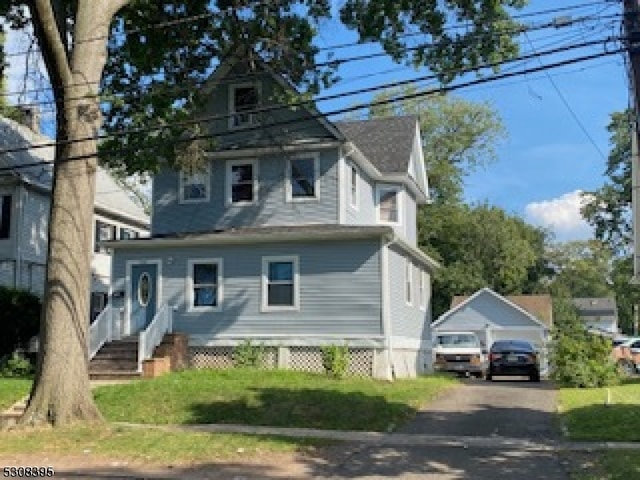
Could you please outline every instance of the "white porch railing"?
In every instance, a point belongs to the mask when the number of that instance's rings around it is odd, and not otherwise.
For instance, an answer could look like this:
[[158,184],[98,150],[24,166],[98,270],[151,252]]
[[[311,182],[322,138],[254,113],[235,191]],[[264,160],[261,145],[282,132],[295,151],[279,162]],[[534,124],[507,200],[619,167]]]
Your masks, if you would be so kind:
[[93,358],[104,344],[111,341],[121,339],[121,319],[123,310],[114,308],[108,304],[89,327],[89,343],[88,347],[89,359]]
[[138,371],[142,371],[142,362],[152,357],[155,347],[161,343],[165,333],[172,333],[173,308],[165,304],[158,310],[153,319],[146,329],[140,332],[138,350]]

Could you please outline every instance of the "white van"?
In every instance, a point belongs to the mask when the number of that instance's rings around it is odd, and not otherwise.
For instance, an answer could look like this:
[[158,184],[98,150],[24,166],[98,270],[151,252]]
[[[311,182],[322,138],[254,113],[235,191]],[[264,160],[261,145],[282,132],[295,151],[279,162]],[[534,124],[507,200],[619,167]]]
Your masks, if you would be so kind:
[[434,332],[433,345],[433,365],[435,371],[440,371],[453,372],[466,375],[471,375],[481,378],[486,375],[487,367],[487,362],[486,355],[483,353],[480,342],[476,334],[472,332],[456,331],[450,332]]

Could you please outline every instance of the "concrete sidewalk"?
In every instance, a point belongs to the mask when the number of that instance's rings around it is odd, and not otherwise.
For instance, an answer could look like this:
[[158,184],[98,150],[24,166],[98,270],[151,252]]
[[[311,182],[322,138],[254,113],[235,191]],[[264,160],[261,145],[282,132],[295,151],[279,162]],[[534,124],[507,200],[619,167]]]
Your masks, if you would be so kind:
[[162,425],[148,425],[117,422],[113,425],[131,428],[150,429],[157,429],[167,431],[181,431],[276,436],[292,438],[313,438],[375,445],[380,446],[412,446],[451,447],[485,449],[507,449],[525,451],[590,451],[614,449],[619,450],[640,450],[640,442],[592,442],[554,441],[542,442],[525,439],[496,436],[486,437],[393,433],[357,431],[324,430],[316,429],[258,426],[227,424]]

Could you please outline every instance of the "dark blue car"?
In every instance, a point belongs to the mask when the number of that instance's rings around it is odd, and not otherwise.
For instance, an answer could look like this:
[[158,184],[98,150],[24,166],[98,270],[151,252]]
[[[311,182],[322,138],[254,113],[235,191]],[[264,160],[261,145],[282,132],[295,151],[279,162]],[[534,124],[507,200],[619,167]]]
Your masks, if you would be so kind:
[[536,382],[540,382],[540,365],[538,352],[532,344],[523,340],[500,340],[493,343],[489,353],[489,366],[486,378],[488,380],[492,380],[494,376],[528,376],[530,381]]

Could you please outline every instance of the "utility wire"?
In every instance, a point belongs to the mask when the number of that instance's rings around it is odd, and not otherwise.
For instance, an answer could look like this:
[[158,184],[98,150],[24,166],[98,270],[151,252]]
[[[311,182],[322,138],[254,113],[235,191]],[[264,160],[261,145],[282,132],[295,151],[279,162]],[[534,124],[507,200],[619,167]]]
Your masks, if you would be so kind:
[[[378,106],[385,105],[400,101],[426,97],[430,95],[446,93],[473,86],[537,72],[612,55],[616,55],[625,51],[624,47],[617,49],[560,61],[515,72],[504,73],[447,86],[438,89],[397,96],[390,99],[384,99],[331,111],[324,114],[315,113],[304,119],[297,118],[290,120],[275,122],[271,124],[244,128],[242,133],[312,121],[322,118],[326,118]],[[0,155],[42,148],[50,148],[60,144],[65,144],[90,140],[95,138],[85,138],[32,146],[11,148],[0,150]],[[233,130],[212,134],[203,134],[175,140],[176,143],[183,143],[203,139],[214,139],[236,134]],[[50,163],[48,162],[37,162],[13,167],[1,167],[0,171],[31,167]],[[147,133],[151,131],[156,131],[164,127],[151,127],[122,133],[127,134]],[[87,154],[68,157],[63,161],[69,161],[93,158],[97,154]],[[119,153],[139,150],[133,147],[104,152],[102,154]],[[101,139],[114,138],[121,135],[111,135],[101,136]],[[195,120],[194,123],[201,122],[205,119]]]

